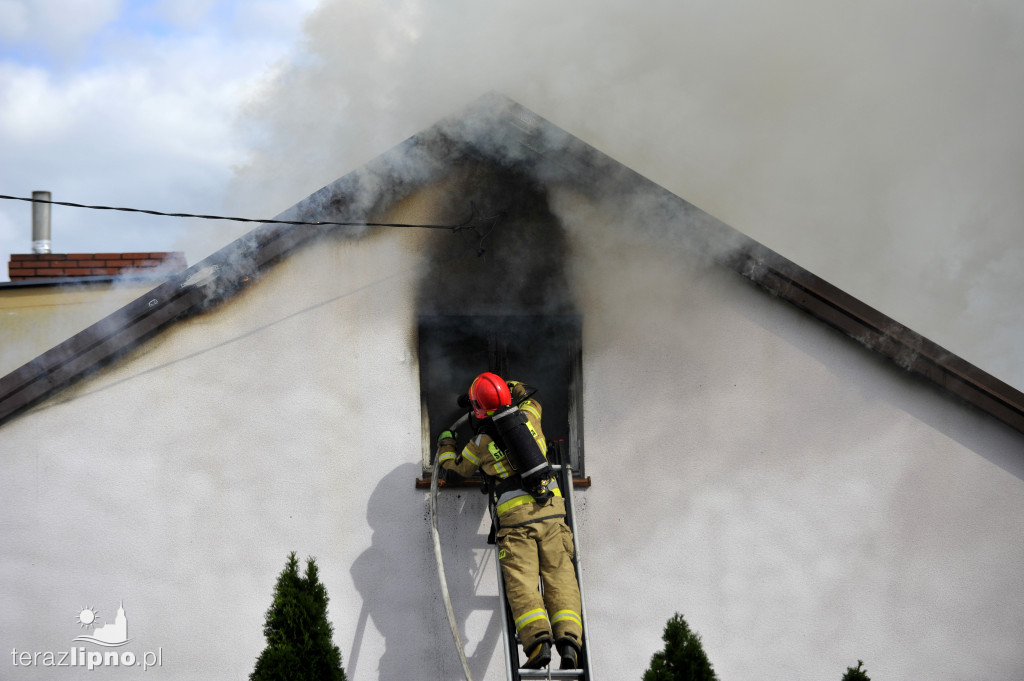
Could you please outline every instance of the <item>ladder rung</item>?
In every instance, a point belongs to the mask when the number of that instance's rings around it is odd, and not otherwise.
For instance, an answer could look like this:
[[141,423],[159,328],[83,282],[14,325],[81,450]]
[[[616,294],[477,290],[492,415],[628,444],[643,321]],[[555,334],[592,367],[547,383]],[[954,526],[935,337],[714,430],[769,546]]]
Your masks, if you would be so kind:
[[519,674],[521,678],[539,679],[554,678],[583,678],[584,674],[584,670],[580,669],[556,670],[540,669],[520,669]]

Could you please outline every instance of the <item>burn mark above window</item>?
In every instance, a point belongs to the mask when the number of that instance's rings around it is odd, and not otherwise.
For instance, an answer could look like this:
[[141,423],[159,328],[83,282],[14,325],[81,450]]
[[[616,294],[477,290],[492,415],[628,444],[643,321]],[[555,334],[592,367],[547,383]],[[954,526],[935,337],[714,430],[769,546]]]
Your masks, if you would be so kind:
[[537,182],[520,171],[495,165],[465,162],[456,166],[443,197],[435,199],[440,211],[438,219],[457,219],[465,214],[465,207],[470,204],[487,225],[480,230],[463,232],[453,237],[448,234],[434,234],[422,251],[424,264],[417,293],[416,308],[420,314],[497,314],[568,315],[576,312],[575,298],[566,273],[569,249],[567,236],[561,222],[551,210],[546,191]]
[[[448,427],[465,412],[457,406],[458,397],[465,393],[474,377],[483,371],[493,371],[508,380],[518,380],[537,388],[536,398],[543,407],[542,427],[548,441],[562,440],[562,448],[568,455],[576,475],[584,475],[582,432],[582,398],[581,324],[578,316],[528,315],[430,315],[419,317],[418,331],[421,401],[424,446],[423,463],[425,471],[431,467],[437,434]],[[460,433],[460,447],[470,433]]]

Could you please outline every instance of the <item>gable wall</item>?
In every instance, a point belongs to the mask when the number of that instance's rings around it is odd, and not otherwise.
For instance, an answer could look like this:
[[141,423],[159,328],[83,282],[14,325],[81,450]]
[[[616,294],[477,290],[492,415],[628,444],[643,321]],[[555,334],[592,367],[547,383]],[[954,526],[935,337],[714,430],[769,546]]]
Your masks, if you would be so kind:
[[[985,679],[1021,677],[1024,547],[1014,540],[1024,519],[1021,436],[923,386],[849,341],[760,292],[735,275],[706,267],[634,207],[597,206],[568,190],[552,192],[552,206],[565,225],[571,255],[568,270],[584,320],[584,433],[590,489],[578,492],[590,632],[598,678],[639,678],[660,641],[663,624],[677,610],[700,632],[720,678],[837,678],[860,657],[877,678]],[[0,482],[5,503],[0,632],[18,650],[65,650],[80,631],[73,617],[86,604],[111,613],[122,598],[138,652],[162,647],[162,666],[146,673],[157,679],[246,678],[263,645],[262,618],[287,552],[317,556],[330,597],[336,639],[352,679],[459,678],[459,667],[436,588],[425,493],[415,490],[421,441],[414,323],[423,247],[448,233],[375,233],[359,241],[326,240],[293,256],[224,307],[177,325],[121,362],[2,427]],[[476,678],[504,678],[495,607],[494,558],[485,544],[484,497],[473,490],[442,494],[441,523],[449,581]],[[429,220],[432,198],[404,203],[389,219]],[[52,678],[53,670],[25,668],[23,678]]]
[[38,356],[41,350],[50,348],[99,320],[154,287],[158,281],[128,281],[93,283],[77,285],[9,287],[0,290],[0,375],[5,375]]

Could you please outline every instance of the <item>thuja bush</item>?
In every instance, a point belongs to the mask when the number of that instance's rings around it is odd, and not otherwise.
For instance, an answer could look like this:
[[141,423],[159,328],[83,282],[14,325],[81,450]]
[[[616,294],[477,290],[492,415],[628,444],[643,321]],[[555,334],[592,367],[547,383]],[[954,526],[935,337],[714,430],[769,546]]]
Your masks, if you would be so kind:
[[333,628],[327,617],[328,596],[325,588],[319,579],[317,566],[313,558],[308,558],[304,576],[299,574],[299,564],[293,551],[289,556],[275,586],[272,603],[266,613],[264,629],[267,645],[257,660],[254,670],[250,675],[250,681],[347,681],[339,648],[332,643]]
[[862,667],[863,662],[859,659],[856,668],[850,667],[847,668],[846,672],[842,678],[842,681],[870,681],[870,679]]
[[643,681],[718,681],[712,665],[703,649],[700,636],[690,628],[681,614],[677,613],[667,622],[662,638],[665,644],[664,650],[654,654],[649,668],[643,676]]

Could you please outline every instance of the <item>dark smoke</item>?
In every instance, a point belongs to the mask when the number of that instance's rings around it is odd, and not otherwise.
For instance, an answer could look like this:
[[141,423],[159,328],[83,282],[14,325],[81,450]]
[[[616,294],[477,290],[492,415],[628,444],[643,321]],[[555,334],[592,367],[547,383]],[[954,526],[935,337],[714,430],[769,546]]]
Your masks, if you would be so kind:
[[446,214],[455,215],[471,206],[478,217],[484,218],[474,230],[461,232],[454,238],[433,239],[425,254],[427,263],[418,294],[418,310],[425,314],[476,314],[488,312],[566,314],[574,313],[576,308],[565,274],[568,253],[565,235],[559,222],[550,209],[546,193],[536,182],[517,169],[478,161],[469,161],[459,165],[455,173],[455,189],[447,198]]

